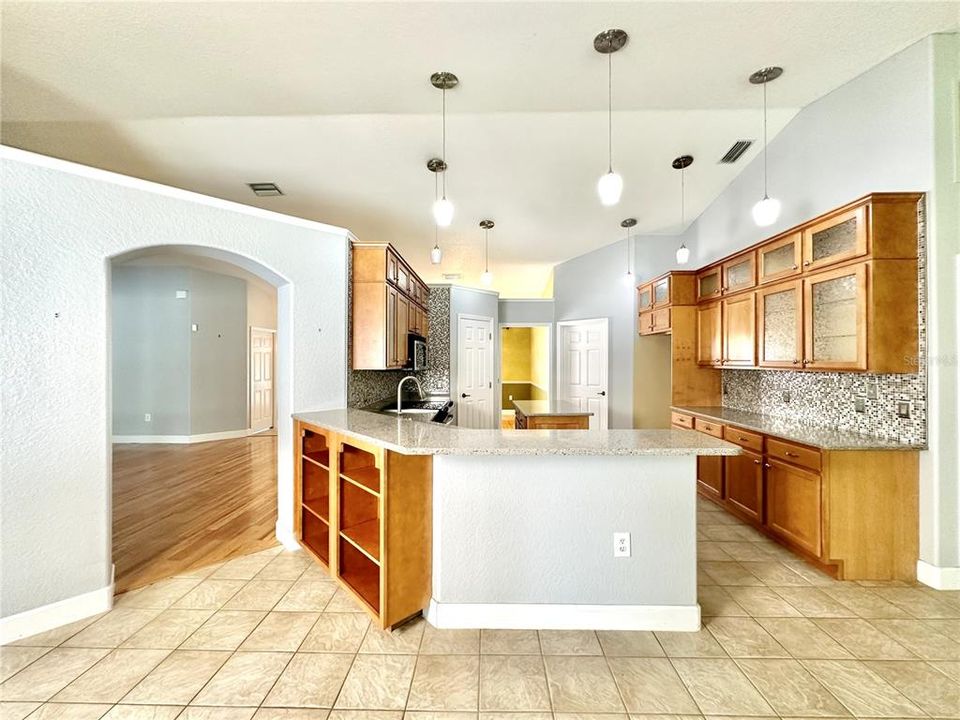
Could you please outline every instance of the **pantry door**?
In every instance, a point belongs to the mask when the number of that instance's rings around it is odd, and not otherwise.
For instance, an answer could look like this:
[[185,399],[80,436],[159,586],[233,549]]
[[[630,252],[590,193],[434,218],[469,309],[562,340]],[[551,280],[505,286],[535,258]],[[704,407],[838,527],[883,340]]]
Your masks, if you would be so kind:
[[558,322],[557,388],[559,400],[568,402],[580,411],[592,412],[589,429],[608,429],[608,396],[607,390],[608,368],[608,335],[607,318],[600,319]]
[[493,383],[494,345],[493,336],[494,318],[464,315],[458,317],[458,350],[457,385],[456,389],[457,423],[459,427],[480,428],[495,428],[498,415],[495,411],[497,405],[494,401],[495,391]]

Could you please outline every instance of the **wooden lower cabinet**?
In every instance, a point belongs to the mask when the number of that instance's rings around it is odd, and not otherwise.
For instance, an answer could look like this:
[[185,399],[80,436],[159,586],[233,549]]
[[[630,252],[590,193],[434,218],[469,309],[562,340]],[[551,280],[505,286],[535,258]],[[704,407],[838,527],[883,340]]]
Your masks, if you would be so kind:
[[766,525],[775,535],[819,558],[821,551],[821,475],[794,467],[784,462],[768,458],[765,463],[766,477]]
[[518,410],[515,413],[515,429],[520,430],[589,430],[590,415],[540,415],[526,416]]
[[428,605],[431,593],[432,521],[432,457],[404,455],[339,435],[332,431],[297,421],[295,425],[296,450],[295,531],[300,544],[372,615],[380,628],[389,628],[421,612]]
[[741,446],[742,455],[724,457],[722,471],[712,462],[721,458],[699,457],[697,463],[698,492],[721,505],[762,532],[782,543],[826,572],[842,580],[915,580],[918,551],[918,517],[919,453],[911,449],[877,450],[826,450],[752,432],[712,420],[674,411],[674,426],[683,427],[677,419],[703,430],[709,427],[716,436],[716,428],[722,428],[724,438]]
[[764,494],[763,481],[763,461],[760,455],[744,450],[740,455],[724,457],[725,491],[725,503],[736,512],[758,523],[762,522]]
[[720,456],[698,456],[697,461],[697,480],[700,491],[704,494],[718,500],[722,500],[724,496],[724,458]]

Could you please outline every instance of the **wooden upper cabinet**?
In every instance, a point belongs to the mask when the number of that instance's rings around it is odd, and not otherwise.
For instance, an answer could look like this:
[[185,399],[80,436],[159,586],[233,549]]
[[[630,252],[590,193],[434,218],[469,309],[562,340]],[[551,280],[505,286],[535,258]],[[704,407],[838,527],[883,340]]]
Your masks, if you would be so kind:
[[803,255],[803,268],[805,272],[866,255],[868,251],[867,205],[862,205],[827,217],[802,229]]
[[795,232],[786,236],[763,245],[757,249],[758,269],[758,283],[762,284],[785,279],[798,275],[801,271],[802,255],[802,233]]
[[652,284],[647,284],[639,287],[637,291],[637,306],[638,312],[643,312],[652,308],[653,304],[653,299]]
[[722,281],[721,290],[722,294],[729,294],[752,288],[756,285],[756,253],[750,251],[724,262],[721,266],[722,273],[721,277]]
[[860,263],[813,275],[803,280],[804,308],[804,366],[809,369],[854,370],[867,370],[867,285],[868,263]]
[[671,329],[671,307],[666,307],[664,308],[657,309],[652,312],[652,332],[657,333],[667,331]]
[[802,339],[803,333],[803,300],[801,281],[794,281],[760,288],[756,293],[757,303],[757,326],[758,364],[762,367],[778,367],[799,369],[802,365],[803,353]]
[[723,358],[722,335],[722,311],[720,302],[698,306],[697,311],[697,365],[712,366],[719,366]]
[[652,303],[654,308],[662,307],[670,304],[672,295],[671,276],[667,275],[652,282]]
[[715,265],[700,271],[696,276],[697,296],[698,301],[719,297],[722,292],[722,269],[721,265]]
[[722,300],[722,326],[723,352],[722,363],[724,367],[749,367],[755,365],[755,295],[751,293]]
[[653,316],[654,314],[652,310],[648,310],[639,314],[638,321],[638,331],[640,335],[645,335],[652,334],[654,330]]
[[426,308],[430,291],[394,249],[386,243],[354,243],[352,249],[352,369],[401,369],[407,361],[408,334],[412,332],[426,336],[428,329]]

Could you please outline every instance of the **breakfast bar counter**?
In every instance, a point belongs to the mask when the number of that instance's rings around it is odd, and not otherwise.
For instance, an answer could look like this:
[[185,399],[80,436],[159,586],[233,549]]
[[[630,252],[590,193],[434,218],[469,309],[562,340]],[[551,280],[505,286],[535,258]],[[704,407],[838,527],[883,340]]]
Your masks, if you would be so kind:
[[296,496],[299,540],[372,613],[382,627],[390,627],[421,611],[433,625],[443,628],[524,628],[660,630],[696,630],[701,626],[696,583],[696,456],[738,455],[736,445],[689,430],[475,430],[347,409],[295,414],[299,478]]

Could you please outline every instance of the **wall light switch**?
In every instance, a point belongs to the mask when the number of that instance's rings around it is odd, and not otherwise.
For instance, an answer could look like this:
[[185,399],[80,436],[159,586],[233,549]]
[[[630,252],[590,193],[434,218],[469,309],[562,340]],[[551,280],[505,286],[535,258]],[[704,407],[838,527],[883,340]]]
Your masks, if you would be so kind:
[[186,299],[187,297],[187,291],[185,290],[177,290],[175,295],[176,299]]
[[783,391],[782,394],[782,401],[785,403],[789,403],[791,402],[792,396],[790,391]]
[[867,384],[866,391],[866,395],[868,399],[878,399],[878,387],[875,382],[871,382]]
[[897,404],[897,413],[898,417],[907,419],[910,418],[910,401],[899,401]]
[[630,532],[622,532],[620,533],[614,533],[614,557],[630,557],[631,553],[630,540]]
[[198,332],[198,324],[194,323],[192,324],[191,325],[191,331],[194,332]]
[[855,398],[855,411],[858,413],[865,413],[865,398]]
[[144,421],[146,422],[150,422],[152,421],[152,417],[151,413],[145,413],[144,417]]

